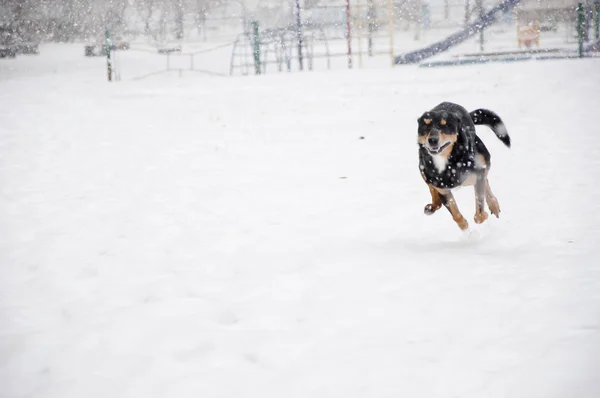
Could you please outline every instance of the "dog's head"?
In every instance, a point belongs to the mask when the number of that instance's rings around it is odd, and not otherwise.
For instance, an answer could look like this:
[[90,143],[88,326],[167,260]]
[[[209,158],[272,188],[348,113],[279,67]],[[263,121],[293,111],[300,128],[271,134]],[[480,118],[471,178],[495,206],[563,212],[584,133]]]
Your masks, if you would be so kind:
[[451,152],[453,145],[457,141],[461,128],[461,123],[460,116],[452,112],[444,111],[427,111],[418,120],[418,142],[420,146],[425,148],[431,154],[439,154],[447,150],[447,153]]

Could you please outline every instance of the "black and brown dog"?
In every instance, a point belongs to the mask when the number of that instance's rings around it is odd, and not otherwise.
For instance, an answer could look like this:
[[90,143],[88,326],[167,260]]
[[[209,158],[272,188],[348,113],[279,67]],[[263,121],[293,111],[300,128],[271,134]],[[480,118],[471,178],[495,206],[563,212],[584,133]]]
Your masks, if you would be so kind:
[[498,201],[491,191],[487,176],[490,168],[490,153],[476,133],[475,125],[485,125],[491,128],[494,133],[508,148],[512,143],[502,120],[494,112],[484,109],[479,109],[469,113],[464,107],[445,101],[422,115],[418,121],[419,167],[422,176],[430,190],[432,202],[424,207],[425,214],[431,215],[444,205],[450,212],[454,220],[462,230],[468,229],[468,223],[459,210],[451,190],[461,186],[475,185],[476,209],[474,219],[476,223],[482,223],[489,217],[483,207],[486,200],[490,211],[498,218],[500,211]]

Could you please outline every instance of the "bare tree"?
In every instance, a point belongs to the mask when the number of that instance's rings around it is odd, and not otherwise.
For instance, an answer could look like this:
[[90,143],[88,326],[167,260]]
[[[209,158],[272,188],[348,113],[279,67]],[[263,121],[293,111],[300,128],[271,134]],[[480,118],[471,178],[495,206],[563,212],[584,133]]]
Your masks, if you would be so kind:
[[9,21],[11,28],[31,32],[41,39],[60,41],[70,41],[101,36],[106,28],[113,32],[122,32],[136,27],[135,22],[142,21],[144,33],[148,35],[156,35],[162,29],[166,35],[180,39],[186,37],[186,26],[205,31],[205,22],[211,9],[235,0],[226,0],[222,2],[218,0],[0,0],[0,21]]

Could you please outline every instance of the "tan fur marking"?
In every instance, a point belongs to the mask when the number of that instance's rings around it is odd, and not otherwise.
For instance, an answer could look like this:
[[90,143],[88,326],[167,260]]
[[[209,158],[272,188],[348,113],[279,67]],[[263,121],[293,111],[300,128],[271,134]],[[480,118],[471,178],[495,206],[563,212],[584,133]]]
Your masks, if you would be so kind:
[[440,132],[439,134],[440,138],[440,142],[450,142],[454,143],[457,141],[458,137],[458,135],[456,134],[447,134]]
[[489,209],[492,214],[498,218],[499,218],[500,208],[497,198],[493,195],[489,183],[486,176],[486,199],[488,206]]
[[433,119],[424,119],[424,123],[427,125],[431,124],[432,120]]
[[477,186],[476,184],[475,189],[475,197],[476,201],[475,206],[476,211],[475,212],[474,219],[477,224],[481,224],[488,219],[488,213],[484,210],[484,206],[486,194],[486,189],[484,184],[484,191],[478,196]]
[[473,174],[469,174],[469,176],[465,179],[461,185],[461,186],[465,187],[466,186],[470,186],[475,185],[476,179],[476,175],[472,173]]
[[[487,163],[484,158],[481,154],[477,154],[475,157],[476,167],[479,168],[485,168],[486,171],[485,172],[487,176]],[[465,187],[466,186],[470,186],[475,185],[477,178],[475,173],[471,173],[463,182],[461,186]]]
[[468,223],[459,210],[453,195],[450,190],[446,189],[436,189],[437,191],[445,196],[447,200],[445,206],[451,214],[453,219],[462,231],[468,229]]
[[440,125],[445,126],[447,123],[448,122],[444,119],[443,118],[440,122]]
[[[453,144],[457,141],[457,137],[458,138],[456,134],[449,134],[439,133],[440,143],[445,143],[449,142],[452,144],[446,148],[440,155],[445,154],[446,158],[448,156],[452,150]],[[430,133],[426,135],[422,136],[418,136],[418,143],[422,145],[426,145],[428,141]]]
[[488,166],[486,161],[482,154],[476,154],[475,158],[475,162],[476,168],[481,169],[488,169]]
[[434,213],[441,208],[442,204],[441,199],[437,190],[430,184],[428,184],[428,188],[429,188],[432,199],[431,203],[426,205],[424,210],[426,214],[430,215]]
[[484,211],[483,212],[475,214],[474,219],[477,224],[481,224],[482,223],[488,219],[488,213]]

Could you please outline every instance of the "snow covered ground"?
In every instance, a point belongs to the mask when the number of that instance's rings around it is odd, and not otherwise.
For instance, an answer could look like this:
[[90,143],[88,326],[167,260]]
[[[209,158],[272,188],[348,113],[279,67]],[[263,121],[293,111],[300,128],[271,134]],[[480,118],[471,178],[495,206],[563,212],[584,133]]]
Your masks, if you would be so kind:
[[[143,80],[106,84],[102,59],[85,59],[79,46],[47,46],[40,56],[0,61],[0,396],[8,398],[270,397],[553,398],[600,396],[600,209],[599,60],[548,61],[438,69],[402,68],[320,72],[225,78],[200,75],[160,75]],[[445,210],[427,218],[422,211],[430,196],[417,170],[416,117],[443,100],[457,101],[470,109],[489,106],[504,118],[514,143],[509,151],[485,127],[478,130],[492,153],[491,184],[502,208],[501,216],[462,234]],[[471,221],[475,204],[471,187],[457,192],[459,207]]]

